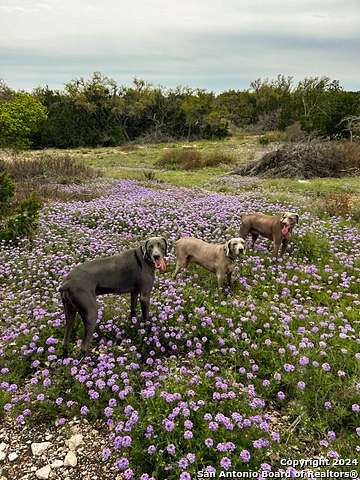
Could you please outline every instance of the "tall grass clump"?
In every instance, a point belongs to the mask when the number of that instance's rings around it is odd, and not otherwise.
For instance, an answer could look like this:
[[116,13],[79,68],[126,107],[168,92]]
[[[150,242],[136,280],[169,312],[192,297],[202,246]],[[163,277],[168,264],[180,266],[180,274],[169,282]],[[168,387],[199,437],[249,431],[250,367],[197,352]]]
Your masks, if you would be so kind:
[[14,156],[10,161],[6,163],[6,169],[10,176],[17,181],[30,180],[42,182],[47,181],[56,181],[59,183],[76,183],[86,179],[93,178],[97,175],[96,171],[82,162],[69,155],[64,155],[43,153],[39,157],[27,158],[20,156]]
[[75,184],[81,184],[87,181],[95,179],[99,175],[98,171],[86,165],[81,161],[69,155],[42,153],[38,156],[29,157],[19,154],[13,154],[1,160],[3,169],[11,180],[16,182],[15,198],[18,203],[28,198],[35,191],[43,200],[54,200],[87,199],[88,195],[84,196],[83,192],[73,191],[66,191],[67,186],[71,186]]

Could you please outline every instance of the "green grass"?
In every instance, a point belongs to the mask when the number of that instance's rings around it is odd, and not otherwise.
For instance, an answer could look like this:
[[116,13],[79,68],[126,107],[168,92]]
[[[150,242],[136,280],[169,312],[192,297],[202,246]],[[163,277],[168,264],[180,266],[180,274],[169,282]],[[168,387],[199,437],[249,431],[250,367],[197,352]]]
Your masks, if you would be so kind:
[[[317,199],[326,203],[326,195],[334,193],[339,194],[344,193],[352,195],[353,205],[352,212],[356,221],[360,221],[360,182],[358,177],[332,178],[325,178],[308,180],[294,179],[258,179],[237,185],[223,179],[240,165],[251,161],[259,156],[268,147],[261,146],[259,142],[259,135],[239,135],[220,140],[202,140],[190,142],[179,142],[152,144],[126,145],[117,147],[95,148],[85,148],[62,150],[61,154],[67,153],[99,171],[101,175],[116,179],[132,179],[146,182],[149,187],[161,188],[162,183],[169,184],[180,187],[197,187],[228,194],[235,194],[249,191],[253,195],[265,198],[267,201],[293,205],[301,205],[303,209],[314,211]],[[187,171],[160,168],[156,164],[163,155],[171,149],[181,150],[192,149],[205,154],[220,152],[234,157],[236,161],[234,165],[223,165]],[[43,155],[45,151],[31,151],[24,154],[25,158]],[[47,153],[59,154],[59,150],[48,149]],[[156,182],[148,180],[147,173],[148,171]],[[233,176],[234,181],[238,176]]]
[[[258,136],[246,136],[233,137],[221,140],[202,140],[191,142],[181,142],[124,146],[101,148],[88,148],[61,150],[63,154],[67,153],[84,161],[86,165],[99,169],[102,175],[118,179],[129,179],[144,180],[144,171],[152,169],[156,170],[156,179],[178,186],[200,186],[221,175],[227,173],[237,166],[223,166],[216,168],[206,168],[199,171],[186,172],[167,170],[156,167],[156,163],[167,150],[174,149],[195,149],[205,153],[212,153],[218,151],[233,155],[236,159],[238,164],[245,163],[253,159],[255,153],[263,149],[258,143]],[[38,155],[42,152],[35,151],[26,153],[30,157]],[[48,148],[47,153],[57,153],[60,151]]]

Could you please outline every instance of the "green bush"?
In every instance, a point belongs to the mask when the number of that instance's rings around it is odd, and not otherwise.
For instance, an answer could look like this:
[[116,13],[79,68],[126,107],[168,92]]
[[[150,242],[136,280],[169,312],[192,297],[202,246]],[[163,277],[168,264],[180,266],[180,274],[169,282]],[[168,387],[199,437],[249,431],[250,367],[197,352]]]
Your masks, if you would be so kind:
[[46,108],[38,100],[28,93],[18,92],[9,100],[0,104],[0,146],[15,148],[28,148],[31,144],[30,138],[38,131],[41,125],[47,119]]
[[306,258],[311,262],[319,262],[324,263],[328,262],[331,255],[330,253],[330,248],[328,240],[326,238],[322,237],[311,231],[307,231],[301,238],[296,235],[293,236],[294,243],[296,244],[296,249],[297,255],[301,257]]
[[12,203],[15,191],[15,184],[6,171],[0,171],[0,241],[16,241],[21,237],[31,235],[37,226],[38,215],[41,207],[41,202],[35,193],[17,205]]

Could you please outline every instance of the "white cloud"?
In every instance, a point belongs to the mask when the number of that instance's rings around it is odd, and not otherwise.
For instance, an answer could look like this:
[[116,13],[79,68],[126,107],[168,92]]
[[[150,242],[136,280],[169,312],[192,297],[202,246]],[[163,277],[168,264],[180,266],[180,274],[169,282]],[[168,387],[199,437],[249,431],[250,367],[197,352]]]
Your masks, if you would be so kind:
[[0,0],[0,76],[18,87],[29,88],[40,83],[59,84],[75,76],[88,74],[95,70],[100,70],[120,80],[143,75],[149,80],[172,84],[181,83],[220,88],[233,87],[236,78],[246,83],[251,78],[281,73],[294,74],[300,77],[310,74],[328,74],[345,82],[348,86],[360,88],[358,77],[355,51],[360,48],[360,2],[356,0],[341,1],[328,0],[226,0],[221,3],[217,0],[136,0],[129,2],[122,0],[38,0]]

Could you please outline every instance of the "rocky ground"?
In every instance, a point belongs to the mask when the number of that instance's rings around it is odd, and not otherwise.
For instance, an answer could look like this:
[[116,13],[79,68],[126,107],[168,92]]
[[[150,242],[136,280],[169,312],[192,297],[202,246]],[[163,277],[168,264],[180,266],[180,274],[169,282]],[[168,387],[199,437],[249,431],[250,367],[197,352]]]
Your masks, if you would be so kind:
[[48,479],[71,480],[95,480],[120,479],[109,464],[105,465],[102,461],[101,452],[106,443],[106,435],[99,430],[94,425],[75,419],[65,427],[56,427],[56,430],[50,428],[46,430],[30,426],[20,427],[16,425],[7,423],[0,429],[0,480],[44,480]]

